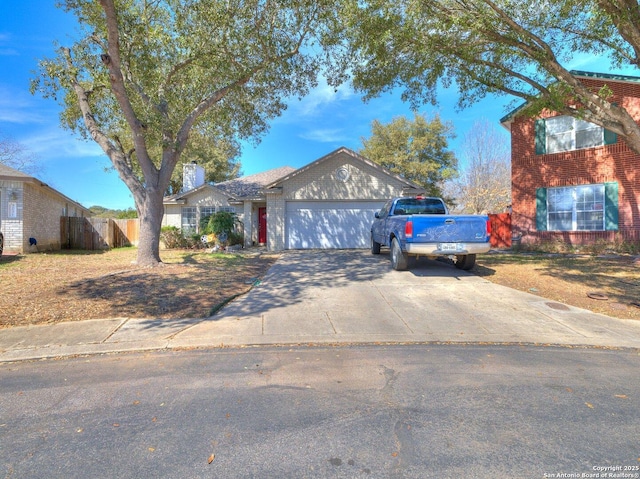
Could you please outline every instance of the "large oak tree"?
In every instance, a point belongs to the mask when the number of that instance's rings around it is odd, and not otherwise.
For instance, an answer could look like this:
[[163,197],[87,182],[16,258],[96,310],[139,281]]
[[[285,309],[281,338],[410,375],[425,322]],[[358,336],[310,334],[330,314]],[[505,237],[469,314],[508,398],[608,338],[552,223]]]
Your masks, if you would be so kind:
[[525,0],[370,0],[357,3],[350,15],[354,48],[361,57],[354,65],[355,86],[372,97],[400,86],[404,86],[404,97],[416,104],[423,102],[436,102],[438,85],[457,86],[460,96],[459,106],[464,107],[492,93],[506,93],[526,102],[529,106],[523,113],[534,115],[546,108],[595,123],[622,136],[633,150],[640,154],[640,127],[625,108],[611,101],[611,92],[607,87],[596,91],[586,87],[567,66],[578,55],[601,55],[610,59],[612,66],[636,69],[640,63],[640,9],[637,0],[552,0],[544,2]]
[[58,99],[62,105],[62,124],[97,142],[110,159],[122,180],[132,192],[140,220],[140,238],[137,260],[140,265],[159,265],[159,237],[163,212],[163,195],[169,186],[175,167],[188,145],[191,132],[197,127],[199,139],[258,138],[267,128],[268,122],[286,107],[283,99],[304,95],[316,82],[318,75],[323,73],[333,85],[341,79],[343,68],[336,64],[341,45],[337,18],[341,6],[334,0],[65,0],[60,6],[76,15],[82,34],[73,45],[61,47],[56,58],[41,60],[39,75],[33,80],[32,89]]

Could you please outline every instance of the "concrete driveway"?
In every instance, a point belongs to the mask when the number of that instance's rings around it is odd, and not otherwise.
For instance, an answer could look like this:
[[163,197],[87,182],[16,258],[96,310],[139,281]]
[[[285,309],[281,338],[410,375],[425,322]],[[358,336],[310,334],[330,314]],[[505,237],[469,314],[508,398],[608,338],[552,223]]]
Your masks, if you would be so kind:
[[263,281],[248,294],[233,301],[213,317],[177,334],[175,340],[192,345],[201,344],[200,338],[219,338],[221,344],[252,344],[304,342],[479,342],[590,345],[640,348],[640,322],[617,319],[569,306],[498,285],[441,261],[421,260],[408,271],[399,272],[391,269],[388,253],[375,256],[364,250],[345,251],[312,251],[288,252],[272,267]]
[[72,355],[194,347],[246,346],[257,345],[422,342],[551,344],[555,345],[592,346],[640,349],[640,321],[617,319],[572,307],[498,285],[439,261],[422,261],[408,271],[399,272],[391,269],[388,253],[375,256],[366,251],[312,251],[284,253],[261,282],[248,293],[234,300],[211,318],[155,319],[111,318],[0,329],[0,362]]

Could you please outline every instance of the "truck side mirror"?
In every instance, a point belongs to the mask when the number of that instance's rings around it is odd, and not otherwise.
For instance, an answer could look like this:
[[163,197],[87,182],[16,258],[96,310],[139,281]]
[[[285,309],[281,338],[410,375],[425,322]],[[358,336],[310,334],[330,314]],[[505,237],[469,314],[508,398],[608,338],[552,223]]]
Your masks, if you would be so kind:
[[375,212],[375,215],[374,215],[377,220],[379,217],[379,212]]

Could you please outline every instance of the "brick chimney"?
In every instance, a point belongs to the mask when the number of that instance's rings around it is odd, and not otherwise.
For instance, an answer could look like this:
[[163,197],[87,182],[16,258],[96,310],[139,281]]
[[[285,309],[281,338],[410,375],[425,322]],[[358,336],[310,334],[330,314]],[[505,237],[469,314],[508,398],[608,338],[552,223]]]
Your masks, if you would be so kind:
[[194,162],[183,164],[183,186],[182,191],[184,192],[189,191],[198,187],[205,183],[205,172],[204,168],[200,166],[194,161]]

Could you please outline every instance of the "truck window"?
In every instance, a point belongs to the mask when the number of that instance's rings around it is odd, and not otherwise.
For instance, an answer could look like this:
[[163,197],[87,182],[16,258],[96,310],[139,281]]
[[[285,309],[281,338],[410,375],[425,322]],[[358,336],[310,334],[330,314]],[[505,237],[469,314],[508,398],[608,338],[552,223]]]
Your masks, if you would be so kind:
[[419,214],[446,214],[445,206],[442,201],[437,198],[404,198],[397,201],[394,210],[394,214],[404,214],[408,215]]
[[388,215],[391,204],[391,201],[389,201],[385,203],[385,204],[382,208],[379,213],[379,218],[383,218]]

